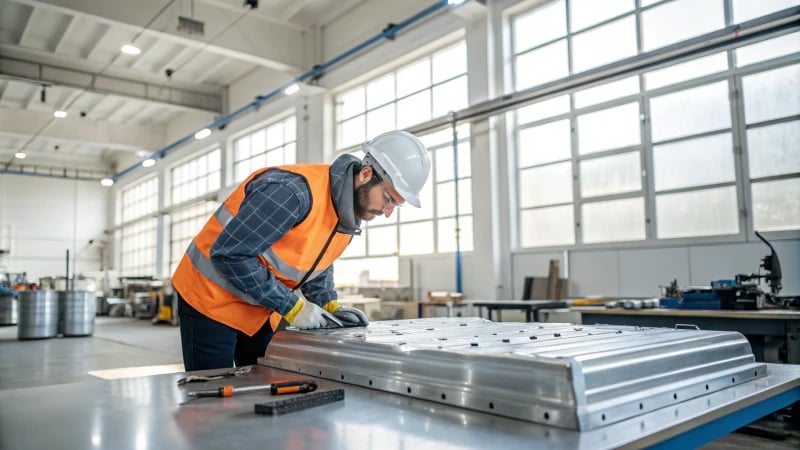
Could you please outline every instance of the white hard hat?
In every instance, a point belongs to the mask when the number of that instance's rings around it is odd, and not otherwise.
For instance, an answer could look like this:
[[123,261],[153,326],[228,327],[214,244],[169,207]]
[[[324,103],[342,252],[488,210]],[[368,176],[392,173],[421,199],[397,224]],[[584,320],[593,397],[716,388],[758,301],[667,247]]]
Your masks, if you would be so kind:
[[428,152],[423,143],[413,134],[403,131],[390,131],[362,144],[362,150],[366,153],[364,164],[369,165],[378,170],[380,176],[387,176],[391,184],[408,203],[416,207],[420,207],[419,195],[425,184],[429,175],[431,164]]

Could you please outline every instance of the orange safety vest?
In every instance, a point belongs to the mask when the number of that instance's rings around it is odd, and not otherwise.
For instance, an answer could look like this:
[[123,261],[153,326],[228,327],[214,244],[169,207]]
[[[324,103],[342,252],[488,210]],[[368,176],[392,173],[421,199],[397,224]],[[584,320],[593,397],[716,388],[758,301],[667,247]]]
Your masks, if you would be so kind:
[[262,306],[248,294],[233,286],[213,265],[210,258],[210,249],[225,226],[238,213],[245,196],[245,189],[249,182],[267,170],[282,170],[303,176],[310,188],[311,198],[311,209],[303,221],[298,224],[259,256],[258,260],[291,290],[299,287],[300,283],[315,278],[331,265],[345,250],[351,239],[351,235],[335,231],[339,221],[331,195],[329,165],[315,164],[301,164],[262,169],[253,173],[226,199],[193,240],[172,277],[172,284],[184,299],[197,310],[208,317],[252,336],[269,320],[274,330],[282,316]]

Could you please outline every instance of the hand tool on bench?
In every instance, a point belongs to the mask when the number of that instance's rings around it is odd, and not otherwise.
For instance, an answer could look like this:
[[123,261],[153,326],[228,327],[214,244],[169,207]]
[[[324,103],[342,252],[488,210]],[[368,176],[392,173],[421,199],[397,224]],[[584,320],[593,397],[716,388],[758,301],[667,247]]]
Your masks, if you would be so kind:
[[303,380],[298,381],[297,380],[282,382],[263,385],[235,387],[231,385],[222,386],[218,388],[201,390],[188,392],[188,396],[193,398],[214,397],[230,397],[236,394],[254,393],[266,391],[273,395],[279,395],[314,392],[317,388],[317,384],[313,381]]
[[233,377],[243,375],[249,373],[253,366],[244,366],[242,367],[220,373],[207,375],[193,375],[181,378],[177,380],[177,384],[180,386],[188,383],[209,381]]

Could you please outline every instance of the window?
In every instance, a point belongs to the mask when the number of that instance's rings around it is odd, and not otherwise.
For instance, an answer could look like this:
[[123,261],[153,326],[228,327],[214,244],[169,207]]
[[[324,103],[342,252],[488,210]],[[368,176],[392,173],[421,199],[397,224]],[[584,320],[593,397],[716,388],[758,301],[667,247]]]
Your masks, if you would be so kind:
[[[396,208],[391,218],[380,217],[362,224],[365,233],[355,237],[335,267],[336,285],[397,285],[398,276],[398,255],[413,255],[456,251],[456,233],[461,251],[471,251],[473,247],[472,222],[472,182],[468,125],[458,126],[458,153],[454,156],[452,129],[447,129],[420,137],[429,149],[432,163],[431,175],[420,195],[421,209],[410,206]],[[336,97],[337,150],[345,151],[386,131],[406,128],[467,106],[466,43],[459,42],[344,92]],[[456,184],[458,191],[458,225],[456,225]],[[455,159],[458,159],[458,179],[456,183]]]
[[158,208],[158,180],[155,176],[146,180],[133,185],[124,189],[121,195],[121,220],[117,223],[126,223],[149,214],[156,212]]
[[747,128],[746,137],[750,185],[753,208],[753,227],[759,231],[774,231],[800,228],[800,151],[800,68],[800,64],[794,64],[747,75],[742,78],[744,114]]
[[233,161],[234,179],[237,183],[243,181],[253,172],[260,168],[292,164],[296,163],[296,116],[290,116],[234,140],[234,156]]
[[725,27],[724,2],[719,0],[674,0],[659,4],[642,12],[643,46],[643,51],[650,51],[707,33]]
[[[414,233],[412,226],[403,224],[407,219],[413,220],[427,217],[426,212],[403,210],[400,216],[401,230],[406,229],[407,241],[418,240],[427,244],[425,248],[418,248],[414,251],[401,251],[401,254],[455,252],[458,247],[462,251],[473,251],[472,206],[472,186],[470,132],[468,123],[457,126],[458,147],[455,153],[452,144],[453,138],[452,129],[447,129],[420,137],[430,151],[433,164],[432,173],[426,188],[431,190],[434,201],[430,202],[436,212],[431,216],[434,220],[427,229],[418,228]],[[432,241],[415,232],[426,232],[436,240],[436,248],[431,247]],[[404,239],[401,233],[401,244]]]
[[123,228],[121,232],[121,262],[120,271],[123,276],[157,276],[156,263],[157,224],[158,220],[155,218],[146,218],[133,223]]
[[171,172],[171,196],[172,204],[179,204],[183,202],[220,189],[221,180],[220,159],[221,150],[217,149],[195,158],[172,169]]
[[120,233],[121,248],[120,252],[121,258],[120,273],[125,276],[157,276],[156,263],[157,229],[158,219],[151,216],[158,212],[158,178],[153,177],[124,189],[120,195],[122,226]]
[[403,129],[468,106],[467,95],[467,63],[465,42],[459,42],[392,71],[366,83],[352,88],[336,96],[336,146],[339,151],[355,146],[384,132],[396,129]]
[[177,210],[171,214],[170,231],[170,261],[169,274],[173,273],[193,238],[202,228],[219,205],[216,201],[203,201]]
[[734,23],[744,22],[758,17],[784,9],[797,6],[797,0],[771,0],[767,1],[737,0],[733,0]]
[[[516,110],[515,152],[519,247],[540,247],[742,234],[741,207],[751,211],[753,229],[767,231],[800,229],[800,84],[800,56],[797,32],[772,35],[747,45],[633,73],[527,105]],[[725,27],[724,4],[721,0],[632,1],[616,0],[600,3],[585,0],[555,0],[511,18],[515,88],[528,88],[633,56],[639,41],[641,53],[672,45]],[[748,20],[791,6],[792,2],[755,2],[732,0],[734,21]],[[749,192],[750,205],[745,205],[738,192]],[[562,54],[547,53],[558,47]],[[737,145],[743,158],[737,158]]]

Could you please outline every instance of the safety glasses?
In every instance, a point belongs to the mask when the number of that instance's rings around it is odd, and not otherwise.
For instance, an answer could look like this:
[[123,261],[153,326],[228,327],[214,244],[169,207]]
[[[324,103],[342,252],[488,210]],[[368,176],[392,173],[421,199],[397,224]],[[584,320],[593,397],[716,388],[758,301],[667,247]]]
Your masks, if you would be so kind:
[[385,204],[389,205],[392,207],[401,207],[405,204],[396,201],[387,190],[383,183],[383,182],[380,183],[384,196]]

